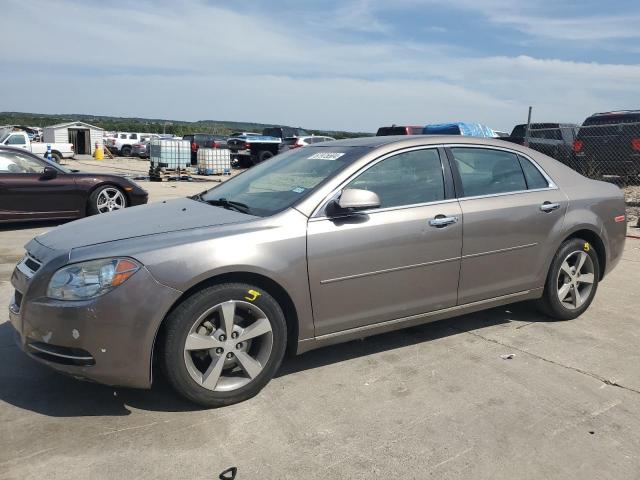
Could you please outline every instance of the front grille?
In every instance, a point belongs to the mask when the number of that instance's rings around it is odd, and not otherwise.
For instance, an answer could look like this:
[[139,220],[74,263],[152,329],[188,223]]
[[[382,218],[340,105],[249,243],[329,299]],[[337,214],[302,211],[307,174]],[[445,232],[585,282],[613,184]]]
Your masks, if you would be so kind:
[[35,341],[27,343],[31,354],[37,357],[48,361],[66,365],[85,366],[95,365],[95,360],[90,353],[85,350],[77,348],[59,346]]
[[31,270],[35,273],[41,266],[41,264],[36,261],[31,257],[27,256],[24,261],[25,265]]
[[36,272],[41,268],[42,264],[28,253],[23,258],[17,265],[17,269],[21,271],[28,279],[31,279]]

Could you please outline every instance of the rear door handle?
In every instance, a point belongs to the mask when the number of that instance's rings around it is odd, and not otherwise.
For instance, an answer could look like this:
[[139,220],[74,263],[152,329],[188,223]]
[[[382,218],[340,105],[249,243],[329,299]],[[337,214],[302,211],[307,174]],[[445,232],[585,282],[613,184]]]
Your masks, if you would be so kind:
[[548,202],[544,202],[540,207],[540,210],[547,213],[556,210],[560,208],[560,204],[558,203],[553,203],[546,201]]
[[441,228],[451,224],[457,223],[459,217],[447,217],[443,215],[438,215],[429,221],[429,225],[437,228]]
[[540,210],[544,212],[550,212],[556,210],[560,208],[560,204],[558,203],[553,203],[546,201],[548,202],[544,202],[540,207]]

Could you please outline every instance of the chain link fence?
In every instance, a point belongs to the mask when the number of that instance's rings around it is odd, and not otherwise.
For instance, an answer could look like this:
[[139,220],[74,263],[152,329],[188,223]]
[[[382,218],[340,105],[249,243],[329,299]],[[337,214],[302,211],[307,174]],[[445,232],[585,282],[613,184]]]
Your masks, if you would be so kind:
[[587,177],[614,183],[621,187],[625,194],[630,223],[635,224],[640,216],[640,122],[635,119],[618,119],[614,120],[603,118],[597,120],[597,124],[565,125],[550,127],[546,124],[532,124],[527,132],[525,127],[520,133],[521,137],[509,137],[510,141],[527,145],[531,148],[554,158]]

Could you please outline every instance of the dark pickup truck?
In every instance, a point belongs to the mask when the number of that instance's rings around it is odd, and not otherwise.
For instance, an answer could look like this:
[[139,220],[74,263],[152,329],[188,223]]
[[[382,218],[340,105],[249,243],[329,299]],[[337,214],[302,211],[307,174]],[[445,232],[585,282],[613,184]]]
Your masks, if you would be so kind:
[[628,180],[637,180],[640,173],[640,110],[626,110],[594,114],[585,120],[580,128],[574,143],[575,169],[588,176],[597,178],[604,175],[615,176]]
[[287,137],[295,137],[306,136],[310,135],[303,129],[283,126],[276,126],[274,127],[268,127],[263,130],[262,135],[249,134],[233,135],[227,140],[227,145],[231,152],[232,163],[234,166],[246,168],[266,160],[278,154],[283,139]]
[[[566,164],[571,164],[573,157],[573,146],[578,126],[574,124],[564,123],[532,123],[529,130],[528,147],[552,157]],[[515,125],[509,137],[500,137],[503,140],[522,145],[525,145],[526,124]]]

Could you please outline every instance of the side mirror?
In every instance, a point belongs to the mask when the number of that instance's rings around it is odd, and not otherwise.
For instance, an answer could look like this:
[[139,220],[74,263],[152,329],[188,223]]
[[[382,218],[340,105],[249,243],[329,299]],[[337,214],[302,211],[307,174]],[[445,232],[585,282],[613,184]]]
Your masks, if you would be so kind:
[[58,171],[54,168],[49,166],[45,166],[43,172],[41,176],[42,179],[46,180],[56,178],[58,175]]
[[349,188],[342,191],[339,201],[337,203],[339,208],[345,210],[362,210],[379,207],[381,203],[378,195],[374,192],[368,190],[358,189],[353,189]]

